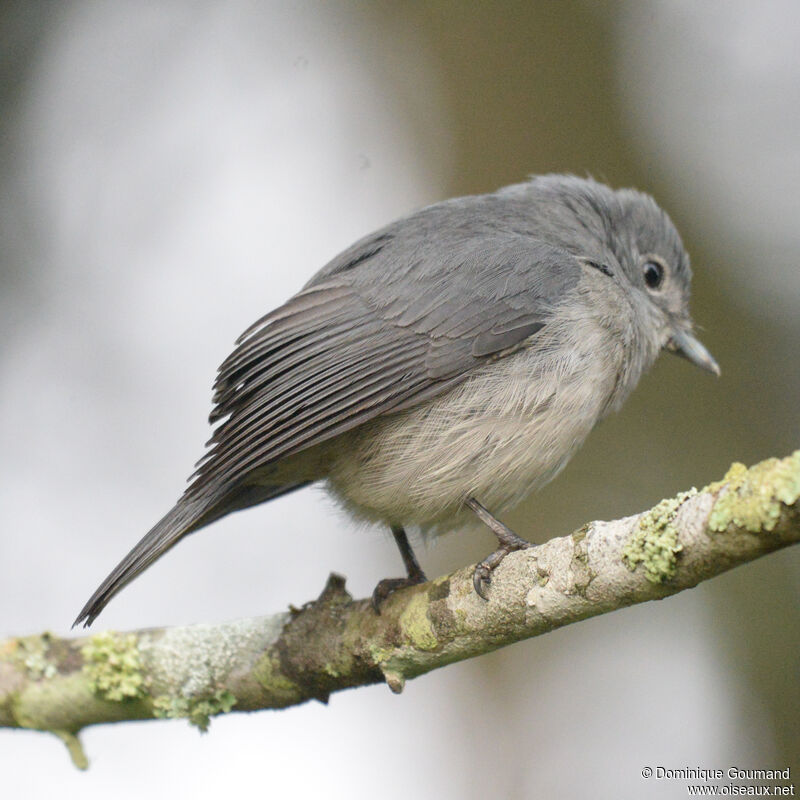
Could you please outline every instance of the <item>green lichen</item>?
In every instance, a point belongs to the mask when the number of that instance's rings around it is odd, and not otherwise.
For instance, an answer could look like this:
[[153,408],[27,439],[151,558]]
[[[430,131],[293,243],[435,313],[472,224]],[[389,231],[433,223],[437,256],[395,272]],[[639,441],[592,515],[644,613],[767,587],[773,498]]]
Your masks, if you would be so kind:
[[707,486],[704,490],[713,493],[720,492],[714,504],[708,523],[710,530],[719,532],[724,531],[732,524],[752,532],[773,531],[778,522],[783,505],[793,505],[800,497],[800,449],[784,459],[771,458],[748,469],[742,463],[733,463],[723,480]]
[[219,689],[209,696],[203,697],[193,697],[160,695],[153,699],[153,710],[156,717],[166,719],[184,718],[188,719],[189,723],[199,728],[201,732],[207,732],[210,724],[210,717],[231,711],[236,702],[236,698],[229,690]]
[[21,664],[30,679],[36,681],[43,679],[51,679],[57,675],[57,665],[47,657],[52,634],[44,633],[39,635],[22,638],[16,640],[17,645],[15,655],[16,660]]
[[396,654],[396,649],[389,647],[383,647],[373,644],[369,644],[369,651],[372,663],[381,668]]
[[428,598],[425,592],[419,592],[414,595],[401,615],[399,621],[403,635],[414,648],[422,650],[434,650],[439,644],[435,632],[428,615]]
[[680,508],[687,499],[697,494],[696,489],[680,493],[677,497],[665,499],[642,516],[635,531],[623,549],[622,558],[629,570],[634,571],[638,565],[642,564],[645,578],[650,582],[658,584],[663,583],[674,577],[677,570],[677,555],[682,549],[678,536],[678,532],[673,523]]
[[102,632],[92,636],[81,650],[84,661],[83,669],[88,678],[91,690],[108,701],[119,701],[142,697],[145,693],[145,681],[135,634],[116,634],[112,632]]
[[277,657],[268,651],[262,655],[252,669],[252,675],[262,688],[266,690],[273,698],[273,702],[277,705],[284,701],[287,706],[295,703],[302,694],[299,686],[282,672]]

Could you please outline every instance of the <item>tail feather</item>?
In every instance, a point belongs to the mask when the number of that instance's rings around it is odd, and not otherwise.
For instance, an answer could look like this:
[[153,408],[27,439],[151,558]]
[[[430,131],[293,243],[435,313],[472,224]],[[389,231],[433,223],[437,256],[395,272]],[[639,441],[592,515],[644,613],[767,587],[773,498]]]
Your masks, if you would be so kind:
[[74,622],[73,627],[83,623],[85,627],[89,627],[110,600],[122,589],[187,534],[191,533],[234,511],[246,508],[294,491],[305,486],[308,482],[273,486],[244,486],[213,499],[190,499],[185,495],[139,542],[122,560],[102,583],[85,605]]
[[123,588],[188,533],[197,527],[198,518],[202,513],[198,514],[197,504],[180,500],[139,542],[122,560],[106,578],[87,602],[74,622],[73,628],[83,622],[85,627],[89,627],[109,601]]

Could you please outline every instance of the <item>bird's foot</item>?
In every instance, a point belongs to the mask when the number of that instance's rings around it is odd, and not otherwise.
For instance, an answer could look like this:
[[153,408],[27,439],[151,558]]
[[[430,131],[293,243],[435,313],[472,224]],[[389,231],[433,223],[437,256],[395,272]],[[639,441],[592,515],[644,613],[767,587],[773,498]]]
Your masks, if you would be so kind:
[[486,589],[491,581],[491,574],[507,555],[512,552],[532,547],[531,543],[516,534],[502,522],[497,519],[483,506],[473,498],[468,498],[465,502],[476,514],[493,532],[496,536],[500,545],[498,549],[487,557],[476,566],[473,575],[473,585],[476,592],[482,599],[488,600]]
[[424,583],[428,580],[421,570],[419,572],[404,578],[389,578],[381,580],[375,588],[372,594],[372,605],[375,612],[380,615],[380,607],[385,600],[397,590]]
[[520,540],[521,544],[513,546],[502,546],[479,563],[475,568],[473,575],[473,585],[476,593],[484,600],[488,601],[486,590],[491,581],[491,574],[493,571],[509,553],[519,550],[529,548],[532,544],[524,540]]
[[390,578],[379,581],[372,594],[372,604],[376,613],[380,615],[380,606],[391,594],[400,589],[424,583],[427,579],[414,554],[404,529],[399,526],[392,526],[391,530],[397,544],[407,572],[408,578]]

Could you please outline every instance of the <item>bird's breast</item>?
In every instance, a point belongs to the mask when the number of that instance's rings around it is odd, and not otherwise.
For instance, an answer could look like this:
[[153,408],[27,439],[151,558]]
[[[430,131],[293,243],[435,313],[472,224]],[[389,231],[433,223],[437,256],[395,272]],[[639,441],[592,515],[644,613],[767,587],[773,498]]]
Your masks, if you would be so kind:
[[416,525],[439,533],[464,523],[463,500],[472,495],[494,512],[512,507],[534,489],[543,486],[562,469],[602,414],[617,378],[611,358],[598,358],[598,348],[614,349],[605,332],[597,326],[583,326],[580,342],[572,339],[568,327],[553,325],[541,333],[535,345],[483,367],[445,395],[412,409],[368,423],[337,442],[327,485],[349,510],[364,519],[399,525]]

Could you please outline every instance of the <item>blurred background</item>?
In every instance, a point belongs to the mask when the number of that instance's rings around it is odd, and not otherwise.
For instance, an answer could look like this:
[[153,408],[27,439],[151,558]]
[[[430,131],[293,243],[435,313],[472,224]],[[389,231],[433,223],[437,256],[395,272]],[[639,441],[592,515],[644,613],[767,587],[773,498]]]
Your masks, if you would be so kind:
[[[539,542],[592,520],[633,514],[680,490],[719,478],[731,463],[785,455],[799,446],[800,206],[800,6],[792,0],[454,3],[58,2],[5,0],[0,12],[0,636],[51,630],[62,635],[100,579],[176,499],[209,434],[206,420],[214,371],[244,327],[293,293],[334,254],[383,223],[447,196],[487,192],[535,173],[568,171],[650,191],[673,217],[693,258],[693,313],[724,374],[718,381],[677,359],[662,357],[620,414],[601,425],[561,477],[506,518],[520,534]],[[92,769],[78,774],[55,736],[0,730],[0,767],[8,796],[163,797],[167,795],[329,797],[673,798],[685,795],[684,782],[644,781],[641,768],[791,768],[800,770],[800,553],[795,548],[751,564],[674,598],[610,614],[414,680],[398,698],[382,685],[335,695],[328,704],[217,719],[205,737],[182,721],[99,726],[82,734]],[[316,597],[331,569],[344,573],[356,597],[402,567],[387,533],[354,526],[315,488],[231,517],[188,539],[122,593],[102,615],[99,629],[182,624],[274,612]],[[475,538],[452,536],[418,554],[432,577],[483,557],[493,544],[489,534]]]

